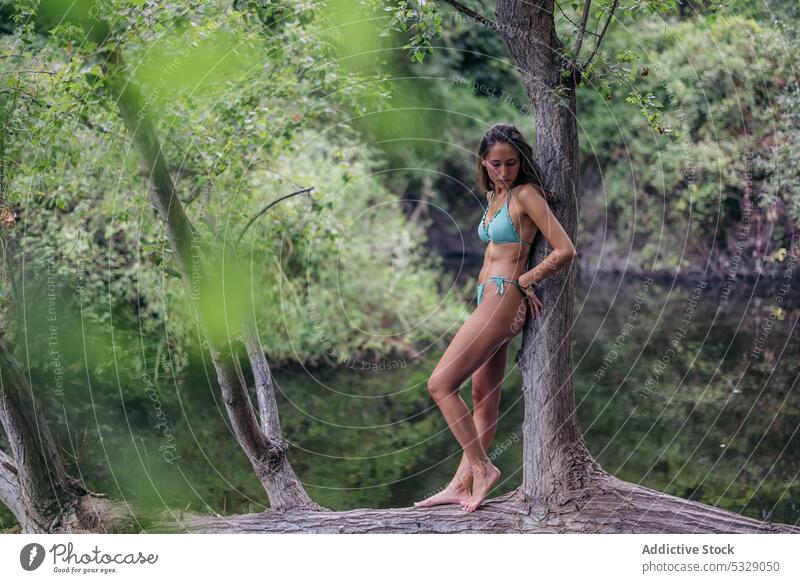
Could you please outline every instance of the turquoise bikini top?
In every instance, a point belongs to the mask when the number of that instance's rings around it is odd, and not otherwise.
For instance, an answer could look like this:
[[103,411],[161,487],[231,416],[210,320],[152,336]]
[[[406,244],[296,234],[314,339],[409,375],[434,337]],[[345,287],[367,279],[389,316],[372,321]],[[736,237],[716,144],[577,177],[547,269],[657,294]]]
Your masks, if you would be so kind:
[[[478,234],[480,239],[486,243],[490,241],[501,244],[510,243],[520,243],[531,246],[528,242],[521,239],[514,225],[509,213],[508,206],[511,195],[511,190],[509,189],[506,202],[494,215],[490,221],[488,227],[485,226],[484,222],[494,196],[494,190],[491,192],[489,204],[482,217],[478,227]],[[501,213],[504,217],[498,217]]]

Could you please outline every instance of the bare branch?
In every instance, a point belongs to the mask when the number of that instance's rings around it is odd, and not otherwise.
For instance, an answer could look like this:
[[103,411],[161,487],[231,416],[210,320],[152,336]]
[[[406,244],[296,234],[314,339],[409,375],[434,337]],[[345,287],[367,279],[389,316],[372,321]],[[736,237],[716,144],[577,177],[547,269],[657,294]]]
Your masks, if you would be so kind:
[[494,24],[494,22],[475,11],[462,4],[462,3],[456,0],[443,0],[455,8],[459,11],[473,19],[492,24]]
[[179,177],[184,176],[197,176],[198,172],[194,170],[187,166],[183,165],[178,166],[170,163],[169,170],[174,173]]
[[591,0],[585,0],[584,8],[581,21],[579,28],[577,42],[574,50],[575,60],[577,61],[582,46],[591,5]]
[[[559,10],[563,17],[577,28],[580,25],[576,21],[572,20],[564,11],[561,6],[558,2],[554,2],[555,6],[557,6]],[[585,30],[585,33],[597,36],[597,34],[589,30]]]
[[179,200],[185,205],[191,204],[202,192],[208,188],[210,184],[210,179],[209,181],[205,181],[199,184],[194,188],[190,192],[189,196]]
[[14,71],[15,74],[20,73],[41,74],[51,75],[52,76],[56,74],[56,73],[52,71],[36,70],[18,70]]
[[588,66],[598,51],[603,39],[605,35],[616,8],[619,0],[614,0],[611,6],[609,14],[604,26],[600,34],[597,38],[595,44],[593,51],[585,63],[581,65],[581,70],[585,70]]
[[281,201],[293,196],[301,194],[308,193],[316,187],[310,187],[299,190],[278,198],[274,200],[253,217],[250,220],[242,230],[237,240],[237,242],[241,240],[246,231],[256,220],[272,207]]

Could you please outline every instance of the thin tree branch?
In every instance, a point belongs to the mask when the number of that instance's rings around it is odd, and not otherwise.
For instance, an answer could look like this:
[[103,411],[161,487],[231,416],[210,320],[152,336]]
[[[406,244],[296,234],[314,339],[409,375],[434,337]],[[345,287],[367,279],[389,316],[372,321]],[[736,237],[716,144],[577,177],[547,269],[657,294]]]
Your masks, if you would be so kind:
[[178,166],[173,164],[172,163],[169,167],[170,170],[180,177],[181,176],[194,176],[198,175],[198,172],[185,165]]
[[311,187],[299,190],[278,198],[274,200],[253,217],[250,220],[242,230],[237,240],[239,242],[248,228],[261,216],[272,207],[281,201],[293,196],[301,194],[308,193],[316,187]]
[[[300,189],[300,185],[292,180],[291,178],[284,175],[276,170],[266,167],[262,169],[277,176],[291,183]],[[251,165],[261,162],[266,162],[262,159],[254,161]]]
[[588,66],[598,51],[603,39],[605,35],[616,8],[619,0],[614,0],[611,6],[608,17],[602,30],[600,34],[597,38],[593,51],[585,63],[581,65],[581,70],[585,70]]
[[[553,3],[558,7],[558,8],[563,17],[576,27],[580,26],[576,21],[572,20],[564,11],[561,7],[557,1]],[[586,30],[585,32],[592,35],[597,36],[597,34],[590,30]]]
[[16,70],[15,69],[14,74],[21,73],[40,74],[44,74],[54,76],[56,73],[52,71],[36,70]]
[[191,190],[189,195],[185,198],[180,201],[185,205],[191,204],[206,188],[209,188],[210,180],[207,180],[197,185]]
[[581,22],[579,27],[578,36],[575,47],[574,52],[576,62],[577,60],[582,46],[591,5],[591,0],[585,0],[583,12]]
[[468,16],[473,19],[483,22],[487,23],[487,25],[494,25],[494,21],[487,18],[481,14],[469,8],[460,2],[456,0],[443,0],[443,1],[457,9],[460,12]]

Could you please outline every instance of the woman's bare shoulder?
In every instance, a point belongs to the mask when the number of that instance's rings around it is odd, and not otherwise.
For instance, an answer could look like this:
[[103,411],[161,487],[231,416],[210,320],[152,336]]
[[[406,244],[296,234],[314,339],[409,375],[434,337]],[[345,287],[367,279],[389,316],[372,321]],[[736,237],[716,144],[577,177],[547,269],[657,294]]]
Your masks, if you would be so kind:
[[538,186],[532,183],[525,183],[520,185],[518,193],[523,194],[531,195],[537,194],[540,196],[544,197],[543,190]]
[[526,183],[521,185],[520,186],[518,192],[520,199],[524,201],[536,201],[540,199],[547,201],[545,195],[541,187],[531,183]]

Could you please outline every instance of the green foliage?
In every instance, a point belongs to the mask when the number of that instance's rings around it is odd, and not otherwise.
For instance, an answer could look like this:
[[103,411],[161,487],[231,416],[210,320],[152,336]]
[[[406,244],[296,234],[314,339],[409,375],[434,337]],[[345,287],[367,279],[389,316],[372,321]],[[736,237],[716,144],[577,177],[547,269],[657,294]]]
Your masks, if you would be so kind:
[[[638,95],[632,98],[628,87],[620,86],[609,94],[582,87],[579,97],[585,113],[582,124],[586,137],[581,139],[582,155],[596,157],[602,170],[607,209],[617,234],[635,233],[638,241],[654,243],[641,245],[642,254],[634,259],[653,269],[676,269],[682,245],[665,245],[661,237],[677,242],[690,233],[693,247],[711,248],[715,239],[724,247],[729,233],[735,230],[747,211],[746,190],[754,209],[776,225],[770,246],[785,246],[784,235],[798,220],[797,171],[796,118],[792,113],[791,69],[793,60],[779,33],[744,17],[717,18],[710,26],[699,20],[670,21],[666,27],[656,23],[642,23],[630,34],[620,31],[609,38],[607,50],[622,51],[635,44],[652,48],[650,53],[637,53],[630,63],[630,80]],[[631,117],[628,103],[640,104],[640,98],[654,101],[657,116]],[[761,244],[751,239],[747,245]]]
[[402,0],[394,5],[383,7],[391,16],[391,20],[389,26],[395,30],[408,34],[409,38],[403,48],[408,50],[408,55],[412,62],[423,62],[425,55],[432,52],[432,41],[443,34],[442,17],[435,2],[410,2]]
[[[264,344],[273,364],[330,359],[329,342],[343,355],[410,349],[417,340],[437,338],[459,311],[456,301],[439,307],[440,289],[435,263],[424,258],[422,229],[407,222],[396,199],[369,175],[379,165],[347,121],[366,104],[378,104],[385,99],[385,89],[361,82],[367,77],[331,64],[336,42],[329,32],[330,14],[306,4],[304,9],[265,13],[266,5],[247,3],[266,27],[253,26],[252,15],[227,10],[227,1],[182,7],[167,2],[136,11],[130,2],[118,2],[111,34],[125,61],[118,73],[142,92],[142,113],[153,119],[175,184],[196,229],[196,243],[212,266],[228,252],[244,261],[209,274],[220,285],[211,297],[211,328],[219,339],[239,331],[231,315],[252,296]],[[184,370],[196,331],[196,317],[159,219],[150,209],[146,180],[116,109],[103,67],[104,46],[77,42],[93,5],[85,5],[58,26],[48,29],[47,45],[29,29],[0,37],[4,52],[21,51],[20,57],[4,63],[3,81],[14,98],[4,111],[7,206],[24,210],[12,235],[23,233],[29,243],[13,259],[24,267],[15,276],[33,291],[44,284],[59,290],[58,309],[63,343],[79,346],[65,336],[77,321],[92,322],[90,366],[105,369],[115,361],[104,328],[136,329],[146,342],[167,343],[176,373]],[[315,187],[311,195],[283,201],[243,229],[272,199],[306,185]],[[49,300],[32,292],[29,311]],[[24,155],[29,143],[39,144],[37,156]],[[13,303],[6,303],[3,318],[13,318]],[[40,333],[47,331],[46,311],[41,313]],[[47,350],[46,337],[40,334],[38,350]],[[309,318],[312,300],[320,323]],[[79,362],[80,354],[74,351],[68,364]],[[36,71],[29,75],[12,75],[17,71]]]

